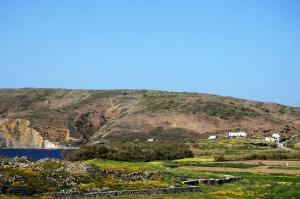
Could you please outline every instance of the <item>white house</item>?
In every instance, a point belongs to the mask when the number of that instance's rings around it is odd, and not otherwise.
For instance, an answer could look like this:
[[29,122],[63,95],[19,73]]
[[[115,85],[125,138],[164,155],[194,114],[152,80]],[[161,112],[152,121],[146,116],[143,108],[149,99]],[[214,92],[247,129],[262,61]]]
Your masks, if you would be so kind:
[[149,142],[154,142],[154,139],[152,138],[147,140]]
[[274,133],[274,135],[273,133],[271,137],[265,137],[265,141],[268,142],[272,142],[279,143],[281,140],[281,135],[277,133]]
[[230,137],[247,137],[247,133],[245,132],[241,132],[243,131],[239,132],[229,132],[228,135]]
[[272,134],[272,137],[280,141],[281,139],[281,135],[277,133],[273,133],[275,134]]
[[211,136],[209,136],[208,140],[212,140],[217,138],[217,136],[213,135]]
[[275,142],[276,140],[272,137],[265,137],[265,141],[268,142]]

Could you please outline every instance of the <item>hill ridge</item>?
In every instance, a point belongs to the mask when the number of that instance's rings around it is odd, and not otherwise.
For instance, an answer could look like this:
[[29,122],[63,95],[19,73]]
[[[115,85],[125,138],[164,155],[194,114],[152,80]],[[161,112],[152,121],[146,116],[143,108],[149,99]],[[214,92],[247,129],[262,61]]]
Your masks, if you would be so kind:
[[3,122],[7,120],[25,119],[31,123],[29,127],[39,132],[44,139],[56,146],[76,146],[88,142],[144,140],[148,138],[167,139],[191,139],[199,136],[205,137],[210,134],[223,134],[230,130],[245,130],[256,136],[263,136],[275,132],[279,132],[286,136],[300,133],[300,108],[283,105],[276,103],[269,103],[224,96],[220,96],[213,94],[149,90],[126,89],[110,90],[59,89],[45,88],[23,88],[21,89],[0,89],[0,115],[2,119],[0,123],[0,138],[2,147],[8,145],[6,137],[13,135],[22,139],[22,129],[18,128],[7,130]]

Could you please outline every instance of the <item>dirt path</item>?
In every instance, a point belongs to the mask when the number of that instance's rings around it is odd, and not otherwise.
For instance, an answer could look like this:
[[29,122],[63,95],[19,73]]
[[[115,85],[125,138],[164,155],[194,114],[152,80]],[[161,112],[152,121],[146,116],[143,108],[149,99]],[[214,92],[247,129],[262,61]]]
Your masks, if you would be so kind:
[[230,168],[212,167],[206,167],[188,166],[184,166],[182,167],[178,167],[178,169],[191,170],[197,170],[210,171],[229,172],[241,172],[260,173],[264,173],[283,174],[300,174],[300,170],[295,170],[277,169],[270,169],[269,166],[261,166],[253,168],[248,168],[244,169],[240,168]]

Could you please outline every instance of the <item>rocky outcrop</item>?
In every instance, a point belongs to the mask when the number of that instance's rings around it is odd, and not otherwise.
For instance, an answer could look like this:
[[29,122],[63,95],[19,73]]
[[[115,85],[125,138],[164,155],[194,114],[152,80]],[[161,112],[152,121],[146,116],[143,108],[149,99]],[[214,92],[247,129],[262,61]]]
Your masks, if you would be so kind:
[[41,131],[37,131],[36,129],[30,127],[30,121],[25,119],[4,119],[0,121],[0,141],[1,147],[10,148],[46,148],[53,149],[66,147],[63,145],[73,140],[70,135],[68,130],[51,127],[45,128]]
[[70,136],[70,131],[67,129],[60,128],[51,126],[46,126],[48,127],[37,127],[38,132],[40,132],[42,136],[50,142],[51,139],[51,142],[58,142],[56,143],[68,142],[74,139]]
[[9,194],[23,196],[31,196],[35,193],[34,192],[33,188],[29,187],[19,187],[13,188],[1,187],[0,190],[0,194]]
[[[20,157],[16,157],[13,159],[9,160],[3,159],[5,160],[0,161],[0,168],[25,168],[32,167],[33,165],[32,159],[31,159],[26,156],[22,156]],[[0,171],[0,182],[4,181],[3,180],[3,176]]]
[[28,120],[20,119],[5,119],[0,121],[0,134],[2,142],[6,145],[1,147],[16,148],[43,148],[44,144],[44,140],[43,138],[38,131],[29,127],[30,123]]

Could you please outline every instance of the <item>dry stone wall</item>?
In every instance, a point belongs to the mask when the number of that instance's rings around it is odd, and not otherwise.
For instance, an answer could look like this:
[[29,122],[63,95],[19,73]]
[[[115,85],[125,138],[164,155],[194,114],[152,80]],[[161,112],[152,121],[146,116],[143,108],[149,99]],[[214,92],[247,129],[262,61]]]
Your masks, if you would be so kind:
[[99,192],[86,193],[78,192],[59,192],[51,194],[52,197],[57,198],[71,199],[75,198],[86,197],[90,197],[95,198],[105,196],[110,197],[114,196],[127,195],[143,195],[162,194],[173,193],[192,192],[199,192],[200,190],[198,186],[190,186],[188,187],[178,187],[162,188],[152,189],[132,190],[117,191]]

